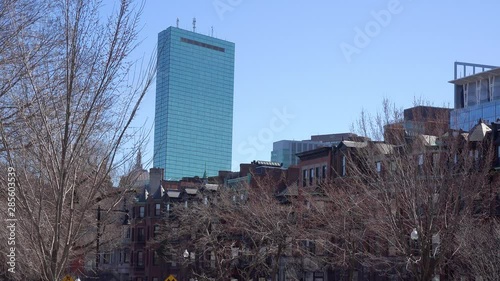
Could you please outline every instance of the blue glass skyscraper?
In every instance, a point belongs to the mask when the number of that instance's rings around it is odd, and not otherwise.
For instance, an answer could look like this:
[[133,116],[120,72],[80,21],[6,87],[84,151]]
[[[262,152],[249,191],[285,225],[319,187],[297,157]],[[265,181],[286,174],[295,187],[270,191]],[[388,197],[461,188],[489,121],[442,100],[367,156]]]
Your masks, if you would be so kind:
[[202,176],[206,170],[208,176],[217,175],[218,170],[230,170],[231,166],[234,77],[234,67],[235,47],[234,43],[174,27],[170,27],[158,34],[158,44],[154,144],[154,167],[165,168],[165,178],[175,180],[185,177]]

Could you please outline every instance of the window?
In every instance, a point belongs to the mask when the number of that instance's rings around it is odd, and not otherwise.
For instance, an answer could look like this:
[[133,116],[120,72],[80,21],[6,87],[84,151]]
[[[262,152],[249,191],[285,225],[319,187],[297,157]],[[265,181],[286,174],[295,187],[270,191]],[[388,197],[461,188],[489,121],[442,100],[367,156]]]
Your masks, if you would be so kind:
[[495,166],[500,166],[500,146],[497,146],[497,165]]
[[131,238],[131,228],[129,227],[127,227],[126,232],[126,238],[129,239]]
[[109,264],[110,262],[110,257],[111,259],[110,253],[104,253],[103,256],[103,264]]
[[154,225],[153,232],[153,237],[157,237],[155,236],[158,235],[160,231],[160,226],[158,225]]
[[195,45],[206,48],[214,50],[221,52],[225,52],[225,50],[224,48],[209,44],[194,40],[181,37],[180,40],[182,42],[190,44]]
[[495,215],[500,216],[500,193],[498,193],[496,194],[495,211]]
[[303,178],[302,182],[302,186],[305,187],[307,182],[307,176],[308,172],[307,174],[307,169],[304,169],[303,171],[303,175],[302,179]]
[[342,165],[341,176],[345,176],[346,174],[346,157],[344,156],[342,156]]
[[312,254],[315,254],[316,250],[315,252],[315,244],[314,242],[310,240],[306,240],[305,242],[304,240],[304,247],[306,251]]
[[435,173],[437,173],[438,167],[439,169],[440,159],[440,154],[438,153],[433,153],[432,156],[432,163],[434,170]]
[[158,264],[159,266],[159,262],[160,258],[157,252],[155,251],[153,251],[152,258],[153,265],[157,266]]
[[145,208],[144,206],[140,206],[139,209],[139,218],[144,218],[145,214]]
[[152,281],[159,281],[159,278],[155,277],[154,278],[153,276]]
[[432,235],[432,252],[431,257],[435,257],[439,252],[440,242],[440,237],[439,233]]
[[494,76],[490,77],[489,78],[489,92],[488,90],[489,96],[489,101],[493,101],[494,87]]
[[160,216],[161,212],[161,205],[160,203],[156,203],[155,206],[155,216]]
[[316,281],[323,281],[324,279],[324,273],[322,272],[317,271],[313,273],[313,280]]
[[418,157],[418,165],[421,166],[422,166],[424,162],[424,158],[423,154],[419,154]]
[[323,165],[322,168],[322,179],[324,180],[326,177],[327,166],[325,165]]
[[395,161],[392,161],[389,163],[391,172],[395,172],[397,169],[397,165]]
[[381,173],[382,165],[383,164],[379,161],[377,161],[376,164],[376,169],[377,173]]
[[315,170],[316,179],[316,183],[319,183],[320,178],[319,167],[316,167]]
[[309,184],[310,185],[314,184],[313,183],[314,173],[314,169],[312,168],[310,168],[309,173],[310,171]]
[[130,262],[130,258],[129,251],[127,248],[125,251],[124,249],[123,256],[123,261],[124,263],[128,263]]
[[213,268],[215,268],[215,255],[214,251],[211,251],[210,256],[210,266]]
[[464,100],[464,108],[468,106],[468,84],[464,84],[463,88],[464,94],[463,92]]
[[144,241],[145,237],[145,235],[144,228],[137,228],[137,241],[141,241],[140,242]]
[[418,167],[418,172],[420,175],[423,174],[423,168],[424,160],[424,156],[423,154],[419,154],[418,157],[417,161]]
[[142,251],[138,251],[137,254],[137,266],[144,266],[144,258],[143,253]]
[[439,165],[439,157],[440,157],[439,153],[433,153],[432,156],[432,164],[434,167],[438,167]]

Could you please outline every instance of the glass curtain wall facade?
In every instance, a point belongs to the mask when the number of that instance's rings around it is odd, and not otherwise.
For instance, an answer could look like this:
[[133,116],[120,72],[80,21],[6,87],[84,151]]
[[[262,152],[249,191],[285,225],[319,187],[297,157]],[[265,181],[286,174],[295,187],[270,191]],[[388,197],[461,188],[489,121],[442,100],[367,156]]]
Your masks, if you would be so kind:
[[313,141],[305,140],[301,141],[287,140],[282,140],[273,143],[273,149],[271,153],[271,161],[281,163],[283,168],[287,168],[293,165],[297,165],[300,160],[296,155],[298,153],[307,151],[315,149],[319,147],[331,146],[339,143],[337,142],[329,142]]
[[450,117],[450,126],[454,129],[460,129],[468,131],[482,119],[487,123],[495,122],[500,116],[500,69],[491,70],[451,81],[455,86],[455,105]]
[[154,144],[154,167],[165,169],[165,179],[179,180],[183,177],[203,176],[206,169],[207,176],[217,175],[219,170],[231,170],[234,75],[235,44],[231,42],[173,27],[170,27],[158,34],[158,44]]

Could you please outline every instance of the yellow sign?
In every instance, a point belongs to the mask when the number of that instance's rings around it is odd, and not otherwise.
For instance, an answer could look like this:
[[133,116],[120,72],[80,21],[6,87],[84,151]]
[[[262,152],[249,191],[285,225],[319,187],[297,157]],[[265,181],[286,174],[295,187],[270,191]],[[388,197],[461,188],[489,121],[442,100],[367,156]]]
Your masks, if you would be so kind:
[[177,280],[173,275],[169,275],[164,281],[177,281]]
[[70,275],[66,275],[62,280],[63,281],[74,281],[74,280]]

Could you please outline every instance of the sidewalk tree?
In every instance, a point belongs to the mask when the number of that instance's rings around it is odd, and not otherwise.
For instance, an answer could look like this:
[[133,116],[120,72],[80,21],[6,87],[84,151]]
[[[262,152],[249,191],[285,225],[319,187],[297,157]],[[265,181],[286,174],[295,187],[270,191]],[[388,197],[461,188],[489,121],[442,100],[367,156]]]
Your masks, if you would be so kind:
[[[16,170],[16,243],[17,258],[16,270],[23,274],[9,276],[10,279],[28,279],[59,280],[65,275],[72,260],[82,253],[93,249],[96,232],[95,225],[97,203],[102,200],[107,200],[107,206],[116,206],[123,196],[110,187],[112,172],[121,165],[124,146],[133,146],[129,143],[136,136],[130,126],[139,105],[154,77],[154,63],[150,63],[146,71],[139,75],[129,73],[133,66],[130,56],[136,45],[138,18],[142,7],[127,0],[118,1],[112,11],[103,9],[103,2],[94,0],[69,0],[49,1],[9,0],[1,2],[0,25],[7,28],[2,30],[0,57],[1,84],[0,91],[0,163],[3,168],[12,167]],[[3,172],[0,180],[7,181]],[[130,154],[135,153],[136,148],[132,147]]]

